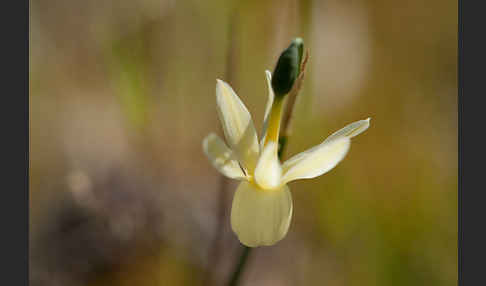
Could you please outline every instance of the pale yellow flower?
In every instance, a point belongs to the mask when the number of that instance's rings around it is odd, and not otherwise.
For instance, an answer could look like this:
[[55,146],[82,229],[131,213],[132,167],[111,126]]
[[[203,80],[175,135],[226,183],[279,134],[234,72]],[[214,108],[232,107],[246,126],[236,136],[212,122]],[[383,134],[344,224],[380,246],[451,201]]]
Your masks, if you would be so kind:
[[277,155],[278,147],[278,138],[283,102],[283,97],[275,97],[271,83],[271,73],[266,71],[269,95],[264,118],[262,140],[258,142],[257,133],[250,114],[244,104],[229,85],[221,80],[217,80],[216,89],[216,94],[219,117],[222,123],[227,146],[220,137],[212,133],[203,140],[203,150],[215,168],[227,177],[241,181],[234,195],[231,213],[231,225],[233,230],[242,244],[251,247],[272,245],[281,240],[287,233],[292,215],[292,199],[287,183],[299,179],[305,179],[317,177],[327,172],[336,166],[345,156],[350,146],[350,139],[366,130],[369,126],[370,118],[352,123],[332,134],[320,144],[312,148],[294,156],[281,164]]

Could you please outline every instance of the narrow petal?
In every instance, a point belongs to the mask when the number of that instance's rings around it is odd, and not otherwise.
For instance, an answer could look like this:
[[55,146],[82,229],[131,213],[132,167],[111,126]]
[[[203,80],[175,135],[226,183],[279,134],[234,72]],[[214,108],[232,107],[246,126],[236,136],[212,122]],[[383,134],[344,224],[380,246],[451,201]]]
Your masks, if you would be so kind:
[[265,72],[266,76],[268,90],[269,94],[265,109],[264,120],[261,137],[260,145],[260,149],[263,149],[263,144],[265,139],[266,133],[268,126],[268,120],[272,105],[273,105],[274,97],[275,97],[271,82],[272,75],[270,71],[266,70]]
[[213,166],[220,172],[227,177],[234,179],[246,179],[246,176],[243,172],[238,162],[234,156],[233,152],[228,148],[220,137],[213,133],[210,133],[203,141],[203,149],[206,155],[209,159]]
[[285,237],[289,227],[292,215],[292,200],[289,188],[285,185],[278,190],[268,191],[264,191],[256,188],[256,186],[245,181],[240,184],[235,193],[233,200],[231,214],[231,226],[241,243],[249,247],[266,246],[273,245]]
[[278,143],[271,141],[264,148],[260,157],[257,164],[255,171],[255,180],[258,185],[264,189],[273,189],[279,187],[281,184],[281,178],[282,170],[281,165],[279,161],[277,153],[278,149]]
[[249,172],[253,172],[258,158],[259,150],[259,146],[256,131],[250,114],[245,106],[230,86],[226,83],[220,80],[217,80],[216,89],[216,93],[218,109],[218,114],[222,124],[225,137],[229,146],[234,152],[240,163],[242,163]]
[[368,128],[370,124],[370,118],[368,118],[364,120],[360,120],[347,125],[343,128],[335,132],[328,137],[324,142],[328,142],[337,138],[342,137],[346,137],[351,138],[356,136],[368,129]]
[[305,179],[317,177],[327,172],[336,166],[345,156],[350,146],[350,139],[347,137],[339,137],[339,138],[326,142],[324,142],[308,150],[294,156],[285,162],[282,167],[283,169],[282,183],[286,184],[288,182],[298,179]]

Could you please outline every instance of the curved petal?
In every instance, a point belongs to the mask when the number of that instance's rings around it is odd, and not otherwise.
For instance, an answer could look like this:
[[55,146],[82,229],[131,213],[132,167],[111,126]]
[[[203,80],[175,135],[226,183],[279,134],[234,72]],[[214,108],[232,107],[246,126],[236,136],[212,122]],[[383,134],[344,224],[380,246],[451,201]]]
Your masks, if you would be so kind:
[[257,135],[251,116],[246,107],[233,90],[228,84],[220,80],[217,80],[216,89],[216,93],[218,109],[218,113],[228,145],[234,152],[239,161],[248,171],[252,173],[255,167],[258,157],[259,151],[259,147]]
[[271,141],[269,141],[263,150],[256,167],[254,177],[257,184],[264,189],[273,189],[279,187],[281,184],[281,178],[282,170],[281,165],[279,161],[277,152],[278,150],[278,143]]
[[339,137],[339,138],[326,142],[324,142],[308,150],[298,154],[287,160],[282,166],[283,170],[282,183],[284,184],[297,179],[305,179],[317,177],[327,172],[333,168],[345,157],[350,146],[350,139],[347,137]]
[[292,199],[289,189],[285,184],[281,189],[270,191],[264,191],[256,188],[256,186],[245,181],[240,184],[235,193],[233,200],[231,214],[231,225],[239,240],[243,244],[249,247],[266,246],[273,245],[285,237],[289,227],[292,215]]
[[368,129],[368,128],[370,124],[370,119],[372,118],[368,118],[364,120],[360,120],[347,125],[343,128],[335,132],[328,137],[324,142],[328,142],[337,138],[342,137],[346,137],[351,138],[356,136]]
[[273,104],[274,98],[275,97],[271,82],[272,76],[271,72],[267,70],[265,72],[269,94],[265,109],[264,120],[261,137],[260,145],[260,149],[263,149],[263,144],[265,140],[266,133],[268,126],[268,118]]
[[228,148],[220,137],[213,133],[210,133],[203,141],[203,149],[206,155],[209,159],[213,166],[220,172],[227,177],[234,179],[246,179],[246,176],[243,172],[238,162],[234,157],[233,152]]

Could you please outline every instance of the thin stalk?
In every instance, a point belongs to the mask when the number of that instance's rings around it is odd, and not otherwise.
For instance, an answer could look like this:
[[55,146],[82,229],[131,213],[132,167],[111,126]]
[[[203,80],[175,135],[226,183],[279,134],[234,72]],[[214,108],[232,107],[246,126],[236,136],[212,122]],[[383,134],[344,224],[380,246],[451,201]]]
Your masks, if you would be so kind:
[[[224,223],[226,216],[226,204],[229,192],[228,193],[229,179],[222,175],[221,174],[219,181],[219,187],[218,194],[216,232],[209,249],[208,258],[208,270],[205,278],[203,279],[204,285],[215,284],[215,275],[214,271],[220,267],[218,267],[221,256],[221,246],[223,242],[224,234]],[[237,41],[237,25],[238,19],[236,11],[236,2],[231,7],[228,35],[229,42],[227,50],[225,73],[225,79],[230,82],[235,86],[234,82],[235,78],[237,55],[236,51]]]
[[278,155],[280,160],[282,160],[284,152],[288,142],[291,132],[291,122],[293,117],[293,113],[296,101],[301,89],[305,74],[306,65],[309,58],[309,53],[307,50],[302,61],[300,71],[301,71],[292,89],[287,96],[288,97],[286,107],[283,115],[280,135],[279,136],[279,146]]
[[239,261],[233,273],[230,281],[228,285],[230,286],[234,286],[238,285],[241,274],[246,264],[249,255],[251,251],[251,248],[243,245],[243,248],[240,256]]

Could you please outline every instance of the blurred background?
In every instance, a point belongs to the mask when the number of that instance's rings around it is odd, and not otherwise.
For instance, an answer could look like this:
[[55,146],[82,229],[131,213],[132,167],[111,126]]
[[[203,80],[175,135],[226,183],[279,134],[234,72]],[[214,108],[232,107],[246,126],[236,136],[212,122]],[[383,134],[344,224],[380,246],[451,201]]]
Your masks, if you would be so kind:
[[241,281],[241,285],[456,285],[457,273],[457,1],[289,0],[248,1],[144,0],[31,0],[30,24],[30,285],[40,285],[225,285],[241,248],[230,228],[229,212],[236,182],[223,180],[202,153],[202,140],[209,132],[223,133],[216,114],[215,89],[216,77],[228,81],[248,107],[260,131],[267,94],[264,69],[272,70],[279,55],[296,35],[302,37],[310,54],[305,81],[295,111],[286,157],[316,145],[333,132],[354,121],[372,117],[370,129],[354,139],[348,156],[332,171],[316,179],[293,182],[294,215],[287,237],[276,245],[253,250]]

